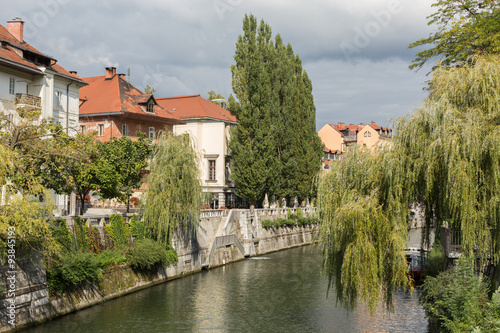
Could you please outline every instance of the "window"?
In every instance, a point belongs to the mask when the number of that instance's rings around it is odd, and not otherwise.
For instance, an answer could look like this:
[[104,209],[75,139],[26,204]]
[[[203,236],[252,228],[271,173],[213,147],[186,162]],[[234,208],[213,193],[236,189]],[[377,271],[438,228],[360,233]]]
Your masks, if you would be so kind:
[[128,124],[124,123],[122,125],[122,135],[124,136],[128,136]]
[[150,102],[148,102],[146,107],[148,112],[154,112],[154,104],[151,100]]
[[215,179],[216,181],[216,160],[208,160],[208,180],[214,181]]
[[15,94],[15,80],[14,78],[10,78],[9,81],[9,94]]
[[364,137],[367,137],[368,132],[365,132],[364,135]]
[[230,160],[228,159],[226,159],[225,168],[225,178],[226,182],[229,182],[230,180]]
[[62,108],[63,106],[63,93],[60,91],[55,91],[54,106],[54,107],[58,108]]
[[366,132],[368,133],[368,137],[371,137],[371,132]]
[[104,124],[99,124],[98,127],[98,135],[100,136],[104,136]]
[[81,125],[80,128],[80,133],[85,134],[86,126],[85,125]]
[[155,137],[155,127],[149,127],[149,137],[150,139],[154,139]]

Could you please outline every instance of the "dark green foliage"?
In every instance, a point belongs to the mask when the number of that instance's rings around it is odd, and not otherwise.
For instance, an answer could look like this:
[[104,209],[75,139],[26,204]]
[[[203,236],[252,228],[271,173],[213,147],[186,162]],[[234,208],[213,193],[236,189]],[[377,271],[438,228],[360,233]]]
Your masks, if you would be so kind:
[[439,0],[431,6],[437,7],[437,11],[428,17],[428,25],[435,24],[439,27],[427,37],[410,44],[410,48],[426,45],[431,48],[418,52],[409,69],[419,69],[429,60],[440,57],[440,64],[446,67],[461,66],[468,63],[474,63],[474,56],[478,54],[491,54],[500,52],[500,5],[497,1],[489,0]]
[[438,243],[435,243],[432,248],[431,252],[428,253],[427,259],[427,263],[424,267],[424,272],[426,276],[436,277],[438,274],[446,269],[446,256]]
[[134,140],[127,136],[123,136],[118,139],[114,138],[109,141],[98,144],[99,153],[110,167],[115,175],[116,181],[116,187],[109,187],[107,191],[99,191],[104,198],[117,198],[127,204],[127,213],[129,212],[130,200],[134,189],[138,189],[142,183],[142,172],[148,165],[147,159],[151,150],[151,146],[146,138],[144,133],[137,131],[138,139]]
[[51,231],[52,235],[57,242],[61,245],[61,253],[68,254],[72,252],[73,248],[73,239],[71,234],[64,220],[57,221],[57,225],[51,226]]
[[88,228],[78,215],[75,219],[74,228],[74,247],[73,251],[76,252],[85,252],[90,250],[90,248],[87,236],[87,228]]
[[239,196],[251,203],[263,200],[265,194],[291,198],[295,196],[304,198],[313,194],[313,179],[320,169],[322,153],[322,144],[316,132],[315,111],[312,95],[312,85],[306,73],[302,68],[300,58],[294,54],[291,44],[285,45],[278,34],[273,42],[270,26],[262,21],[259,26],[255,17],[246,15],[243,21],[243,34],[238,37],[234,59],[236,63],[231,66],[233,90],[238,100],[229,98],[230,110],[237,117],[238,122],[232,133],[230,145],[233,160],[232,177],[238,184],[236,191]]
[[150,270],[160,265],[164,265],[166,266],[177,261],[177,255],[174,249],[170,248],[167,250],[165,247],[151,239],[143,239],[145,240],[138,241],[127,251],[127,260],[130,264],[132,268],[139,270]]
[[307,217],[300,215],[290,214],[286,219],[280,218],[273,220],[267,219],[262,221],[262,226],[267,229],[272,228],[276,229],[282,227],[304,226],[313,224],[318,222],[318,218],[314,217]]
[[139,220],[138,221],[135,219],[135,215],[136,214],[132,215],[129,222],[130,230],[131,233],[135,240],[141,240],[145,238],[145,229],[144,222]]
[[[470,332],[478,329],[482,332],[492,332],[500,329],[500,322],[493,320],[492,316],[498,318],[500,313],[489,310],[498,309],[496,300],[489,305],[488,304],[487,284],[478,276],[474,273],[473,266],[470,262],[460,260],[456,269],[451,269],[439,274],[437,278],[430,277],[425,280],[420,300],[432,325],[439,327],[439,332]],[[489,326],[486,331],[484,326]],[[494,325],[495,330],[492,329]]]
[[118,214],[114,215],[110,216],[109,221],[110,219],[110,225],[105,225],[105,229],[109,236],[113,242],[115,248],[119,248],[129,243],[130,227],[125,221],[122,215]]
[[115,265],[126,262],[126,256],[123,251],[123,249],[112,249],[114,250],[110,250],[104,251],[97,255],[96,258],[97,263],[100,268],[105,268],[106,266]]
[[61,259],[59,263],[52,264],[47,270],[47,282],[50,292],[60,295],[62,292],[71,288],[80,287],[87,283],[98,282],[102,276],[101,270],[94,255],[88,251],[84,253],[77,253],[73,255],[64,255]]

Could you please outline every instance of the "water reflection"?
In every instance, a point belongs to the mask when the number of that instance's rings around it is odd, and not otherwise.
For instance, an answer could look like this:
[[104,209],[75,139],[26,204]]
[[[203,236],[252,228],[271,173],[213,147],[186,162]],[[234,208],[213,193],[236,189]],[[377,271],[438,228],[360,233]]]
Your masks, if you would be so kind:
[[321,257],[319,253],[312,252],[310,247],[302,247],[266,255],[266,259],[250,259],[189,276],[131,294],[53,321],[26,331],[31,332],[174,332],[182,331],[189,332],[339,332],[427,332],[427,324],[423,310],[418,303],[417,294],[409,295],[402,292],[396,293],[394,301],[395,313],[389,314],[382,310],[373,316],[361,306],[350,314],[336,306],[335,295],[326,296],[327,281],[320,276]]

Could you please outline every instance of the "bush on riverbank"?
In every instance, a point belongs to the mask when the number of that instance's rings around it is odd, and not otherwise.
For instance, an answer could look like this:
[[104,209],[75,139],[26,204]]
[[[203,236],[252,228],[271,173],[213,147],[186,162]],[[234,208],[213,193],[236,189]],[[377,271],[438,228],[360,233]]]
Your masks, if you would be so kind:
[[291,227],[296,226],[304,226],[313,224],[318,222],[317,217],[306,217],[301,214],[299,208],[297,214],[288,214],[288,218],[280,218],[273,220],[267,219],[262,221],[262,226],[267,229],[272,228],[276,229],[282,227],[287,226]]
[[476,275],[472,264],[461,259],[455,269],[450,269],[439,274],[436,278],[432,277],[426,278],[420,299],[430,323],[431,327],[435,327],[439,332],[498,332],[500,329],[500,289],[495,292],[491,300],[488,299],[488,283],[481,277]]
[[[86,226],[80,219],[76,219],[74,233],[70,232],[63,220],[56,226],[52,227],[52,234],[59,244],[60,250],[60,255],[48,258],[46,262],[47,282],[50,293],[54,295],[60,295],[64,292],[80,288],[87,284],[99,283],[102,277],[102,270],[107,267],[127,263],[134,269],[145,271],[152,270],[160,265],[168,265],[177,262],[177,254],[174,248],[166,248],[152,239],[144,239],[144,222],[135,220],[133,216],[131,220],[131,227],[126,223],[121,215],[110,216],[111,223],[104,228],[109,235],[111,240],[107,249],[102,249],[100,239],[96,228]],[[135,242],[131,241],[130,234],[134,237]]]

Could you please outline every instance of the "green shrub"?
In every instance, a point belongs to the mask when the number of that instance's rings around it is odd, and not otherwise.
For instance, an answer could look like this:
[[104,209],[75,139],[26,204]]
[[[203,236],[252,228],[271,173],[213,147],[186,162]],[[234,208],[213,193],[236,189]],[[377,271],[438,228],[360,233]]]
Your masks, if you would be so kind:
[[78,215],[75,219],[74,228],[74,239],[73,246],[74,244],[73,251],[74,253],[79,252],[85,252],[90,250],[89,243],[88,245],[87,231],[87,227],[84,222],[83,222],[79,216]]
[[440,245],[438,243],[434,243],[432,249],[429,253],[427,257],[427,262],[424,268],[424,272],[426,276],[430,276],[435,277],[441,272],[443,272],[446,268],[446,255],[441,249]]
[[274,223],[275,222],[269,219],[265,219],[267,220],[263,220],[262,223],[263,228],[267,228],[266,229],[273,227]]
[[160,265],[168,265],[177,261],[177,255],[174,249],[169,248],[168,250],[156,241],[149,239],[145,239],[136,242],[130,247],[127,253],[127,260],[133,269],[142,270],[150,270]]
[[121,247],[129,242],[130,231],[130,227],[126,223],[122,215],[118,214],[110,216],[110,225],[105,225],[105,229],[109,236],[113,242],[114,246],[117,248]]
[[59,220],[57,225],[51,226],[51,233],[54,238],[61,246],[61,253],[68,254],[72,252],[73,246],[73,238],[70,232],[67,227],[65,220]]
[[432,277],[427,277],[424,282],[423,288],[420,299],[430,323],[438,328],[440,332],[470,332],[479,328],[483,323],[487,306],[488,295],[486,283],[479,277],[475,275],[472,264],[461,259],[458,263],[456,269],[450,269],[439,274],[436,278]]
[[125,262],[126,262],[126,257],[122,250],[120,249],[114,249],[112,250],[103,251],[103,252],[96,256],[96,261],[99,267],[101,268],[105,268],[106,266],[119,264]]
[[144,222],[142,221],[136,221],[135,219],[135,215],[136,214],[132,215],[129,223],[132,236],[137,240],[141,240],[145,238],[145,229]]
[[85,227],[86,231],[86,236],[88,244],[88,247],[93,253],[97,254],[101,253],[102,249],[101,248],[99,232],[97,228],[95,227]]
[[89,252],[85,252],[83,253],[77,253],[73,255],[66,255],[62,257],[59,263],[53,263],[47,270],[47,283],[50,291],[56,294],[60,295],[62,292],[71,288],[80,287],[87,283],[98,282],[102,277],[102,272],[93,254]]

